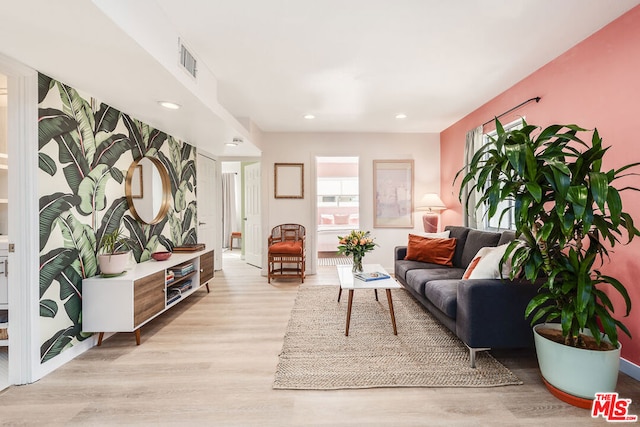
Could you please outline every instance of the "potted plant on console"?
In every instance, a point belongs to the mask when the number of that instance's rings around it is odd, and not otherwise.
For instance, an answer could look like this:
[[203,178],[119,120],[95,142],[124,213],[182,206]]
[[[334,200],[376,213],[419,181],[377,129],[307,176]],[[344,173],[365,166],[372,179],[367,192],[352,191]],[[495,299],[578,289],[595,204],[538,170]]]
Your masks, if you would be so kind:
[[125,271],[130,258],[129,243],[130,239],[123,234],[119,227],[110,233],[104,234],[99,242],[98,253],[97,257],[101,273],[104,275],[116,275]]
[[554,395],[575,405],[589,408],[596,392],[613,392],[617,381],[621,345],[618,341],[618,328],[630,337],[628,329],[614,315],[614,306],[604,289],[608,288],[622,296],[626,317],[632,305],[627,291],[620,281],[599,271],[599,267],[609,260],[609,250],[617,243],[627,243],[640,234],[629,214],[623,211],[620,194],[622,190],[639,190],[632,187],[618,185],[625,177],[636,174],[629,172],[638,162],[604,172],[603,159],[609,147],[604,147],[597,130],[591,131],[591,142],[579,138],[586,130],[574,125],[553,125],[544,129],[522,122],[522,128],[506,131],[496,118],[496,137],[481,147],[469,163],[456,177],[463,174],[460,197],[465,186],[480,194],[475,209],[484,208],[489,217],[506,215],[510,208],[504,208],[506,200],[512,204],[517,240],[510,244],[501,262],[512,262],[512,279],[519,273],[529,280],[542,282],[540,292],[528,304],[525,313],[534,326],[535,345],[541,372],[546,385]]

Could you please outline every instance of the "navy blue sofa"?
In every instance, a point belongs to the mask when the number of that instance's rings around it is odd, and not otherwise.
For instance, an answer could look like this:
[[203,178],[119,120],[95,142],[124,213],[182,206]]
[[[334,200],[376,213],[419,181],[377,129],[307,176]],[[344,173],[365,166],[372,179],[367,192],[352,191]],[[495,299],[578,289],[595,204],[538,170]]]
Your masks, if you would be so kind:
[[525,308],[530,300],[538,293],[539,285],[521,280],[511,281],[507,279],[484,279],[462,280],[464,272],[480,248],[488,246],[496,246],[512,241],[515,236],[512,231],[496,232],[482,231],[460,226],[448,226],[444,229],[450,231],[450,237],[457,239],[452,267],[404,259],[406,255],[407,246],[395,247],[395,277],[412,295],[416,299],[444,325],[454,333],[470,349],[470,366],[475,367],[476,352],[493,348],[520,348],[533,346],[532,328],[529,321],[524,315]]

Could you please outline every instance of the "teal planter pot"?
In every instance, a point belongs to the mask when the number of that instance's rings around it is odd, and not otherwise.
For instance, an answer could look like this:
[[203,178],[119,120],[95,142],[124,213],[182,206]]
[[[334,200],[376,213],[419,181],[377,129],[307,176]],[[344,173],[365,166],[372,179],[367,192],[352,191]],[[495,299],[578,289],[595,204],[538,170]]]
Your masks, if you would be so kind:
[[[557,324],[539,324],[534,327],[534,337],[537,356],[542,376],[547,383],[564,393],[582,399],[593,400],[596,393],[607,392],[614,392],[616,387],[620,362],[621,343],[617,349],[605,351],[581,349],[560,344],[543,337],[538,333],[538,329],[545,328],[561,330],[561,326]],[[586,330],[583,334],[591,336]]]

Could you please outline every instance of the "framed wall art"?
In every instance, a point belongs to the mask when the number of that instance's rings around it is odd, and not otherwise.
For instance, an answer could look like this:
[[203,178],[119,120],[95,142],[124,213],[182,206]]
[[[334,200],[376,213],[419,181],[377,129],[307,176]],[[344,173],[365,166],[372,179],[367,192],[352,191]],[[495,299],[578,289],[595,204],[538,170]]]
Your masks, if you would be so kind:
[[304,163],[274,163],[274,179],[275,183],[274,188],[274,198],[297,199],[304,199]]
[[373,160],[374,208],[374,228],[413,228],[413,187],[414,176],[413,172],[414,160]]

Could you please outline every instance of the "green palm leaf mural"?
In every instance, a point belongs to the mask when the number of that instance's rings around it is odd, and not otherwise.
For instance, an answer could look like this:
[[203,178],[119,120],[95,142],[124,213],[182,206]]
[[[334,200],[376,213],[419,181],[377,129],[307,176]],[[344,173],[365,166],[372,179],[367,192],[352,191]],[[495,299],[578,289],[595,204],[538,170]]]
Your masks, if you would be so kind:
[[47,173],[48,175],[53,176],[57,173],[57,166],[54,160],[49,156],[43,153],[39,153],[39,168]]
[[128,215],[125,215],[122,221],[125,227],[129,232],[130,237],[132,242],[130,246],[134,254],[134,256],[137,262],[144,262],[141,258],[142,254],[147,246],[148,242],[148,239],[144,230],[141,224],[137,222],[134,218]]
[[79,331],[77,326],[70,326],[70,327],[60,330],[54,334],[55,335],[41,345],[41,364],[60,354],[64,349],[69,344]]
[[38,76],[38,102],[39,104],[43,102],[55,82],[49,77],[45,75],[40,73]]
[[95,235],[91,227],[88,225],[80,223],[73,215],[70,214],[65,217],[61,217],[57,219],[58,225],[62,232],[64,239],[64,246],[67,248],[73,248],[77,251],[78,257],[78,271],[80,279],[93,276],[97,274],[98,268],[95,251],[96,244]]
[[[82,279],[97,274],[96,249],[103,235],[124,226],[125,232],[136,242],[132,249],[137,262],[145,262],[161,246],[171,251],[175,245],[197,242],[195,189],[196,185],[195,148],[178,140],[103,103],[97,105],[90,98],[81,96],[75,89],[41,74],[38,80],[39,115],[40,221],[40,307],[43,330],[57,331],[41,341],[41,362],[49,360],[91,335],[82,333]],[[149,155],[160,159],[167,170],[171,181],[171,207],[167,216],[158,224],[148,225],[136,222],[128,213],[128,206],[124,191],[124,176],[132,161]]]
[[55,221],[65,212],[66,212],[79,203],[80,199],[79,197],[72,194],[55,193],[51,195],[41,197],[39,203],[39,215],[40,219],[39,223],[40,245],[40,251],[44,248],[48,240]]
[[123,113],[122,120],[129,133],[129,137],[131,144],[132,158],[136,160],[144,157],[146,150],[146,146],[139,128],[137,122],[127,115]]
[[55,109],[47,108],[45,109],[39,109],[38,133],[39,137],[39,148],[41,149],[54,138],[61,135],[69,133],[76,128],[76,121],[61,111]]
[[177,172],[176,168],[169,158],[162,152],[158,152],[158,159],[162,162],[166,169],[169,177],[171,187],[171,191],[175,198],[176,193],[178,190],[180,183],[180,176]]
[[[147,146],[147,150],[146,155],[149,156],[156,156],[158,152],[161,148],[167,139],[167,134],[156,129],[151,129],[149,133]],[[187,143],[183,145],[188,145]]]
[[116,134],[114,135],[109,135],[98,145],[92,166],[94,168],[104,164],[111,169],[121,157],[131,149],[131,143],[128,137],[122,134]]
[[40,272],[39,277],[40,297],[42,298],[53,282],[63,270],[73,263],[77,258],[77,250],[69,248],[57,248],[40,257]]
[[92,163],[96,147],[94,134],[95,122],[94,115],[89,102],[82,98],[75,89],[61,83],[57,82],[58,89],[60,93],[60,97],[63,104],[63,111],[70,116],[74,118],[77,124],[78,133],[80,137],[78,141],[81,153],[88,163]]
[[111,177],[110,168],[102,163],[96,167],[83,179],[78,187],[78,194],[82,200],[78,207],[79,212],[84,215],[89,215],[95,211],[101,211],[105,209],[107,201],[106,196],[106,187],[107,183]]
[[106,104],[101,103],[99,110],[95,114],[94,120],[95,124],[94,134],[101,132],[108,134],[112,133],[116,128],[120,119],[121,115],[120,111]]
[[58,306],[56,302],[52,300],[48,299],[44,299],[40,301],[40,316],[45,317],[54,318],[58,311]]
[[78,189],[83,179],[90,171],[89,163],[82,153],[75,131],[58,136],[54,138],[59,147],[59,160],[61,164],[68,164],[63,169],[64,174],[67,182],[74,194],[78,194]]
[[104,235],[111,233],[116,230],[119,229],[124,215],[128,208],[126,197],[120,197],[112,202],[112,204],[104,215],[100,228],[96,231],[96,242],[99,243]]
[[196,184],[196,165],[194,160],[188,160],[184,162],[184,166],[182,170],[181,179],[181,183],[186,183],[189,192],[193,192]]

